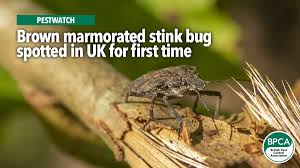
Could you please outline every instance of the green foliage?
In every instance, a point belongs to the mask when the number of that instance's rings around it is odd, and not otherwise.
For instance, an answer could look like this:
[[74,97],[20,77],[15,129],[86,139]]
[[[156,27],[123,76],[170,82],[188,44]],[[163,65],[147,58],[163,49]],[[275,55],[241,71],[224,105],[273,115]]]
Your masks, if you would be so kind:
[[3,130],[6,123],[7,125],[7,121],[9,121],[10,116],[17,111],[21,110],[25,110],[29,108],[28,107],[25,102],[24,102],[20,93],[16,85],[15,81],[11,78],[7,72],[0,68],[0,149],[1,147],[1,142],[3,139],[4,135]]
[[197,0],[199,1],[191,0],[163,0],[165,1],[157,0],[137,0],[143,6],[144,6],[159,19],[166,22],[170,22],[177,25],[182,28],[188,28],[196,32],[212,32],[213,36],[213,41],[212,50],[220,54],[221,57],[223,57],[232,63],[237,65],[238,60],[236,48],[236,44],[239,36],[239,29],[237,25],[224,13],[219,10],[216,5],[217,1],[215,0]]
[[0,95],[0,99],[3,98],[12,100],[20,102],[22,99],[20,92],[19,92],[15,82],[10,76],[7,72],[0,68],[0,89],[1,93]]

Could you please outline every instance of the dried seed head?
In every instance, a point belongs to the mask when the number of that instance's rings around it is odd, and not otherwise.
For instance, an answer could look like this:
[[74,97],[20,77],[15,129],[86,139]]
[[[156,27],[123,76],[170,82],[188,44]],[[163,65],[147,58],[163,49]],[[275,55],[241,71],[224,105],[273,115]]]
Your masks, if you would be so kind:
[[299,157],[300,155],[300,106],[294,95],[294,94],[290,86],[286,81],[282,81],[286,96],[284,96],[279,92],[271,81],[267,76],[263,77],[253,66],[247,63],[248,69],[247,67],[246,72],[252,83],[253,87],[253,91],[251,91],[236,81],[241,88],[242,92],[233,89],[245,102],[246,109],[248,109],[250,113],[252,113],[258,121],[264,120],[268,122],[271,126],[278,130],[283,130],[287,132],[294,137],[295,142],[296,146],[296,152]]

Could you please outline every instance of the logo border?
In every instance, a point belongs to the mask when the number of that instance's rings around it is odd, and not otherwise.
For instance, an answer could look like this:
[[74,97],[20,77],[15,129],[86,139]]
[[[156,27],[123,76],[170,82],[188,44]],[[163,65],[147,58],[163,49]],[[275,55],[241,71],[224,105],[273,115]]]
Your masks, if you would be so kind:
[[[284,163],[291,159],[293,156],[295,152],[295,145],[294,141],[293,136],[292,137],[289,133],[282,131],[274,131],[270,133],[264,138],[264,139],[262,147],[262,150],[265,157],[270,161],[274,163]],[[266,140],[270,135],[274,133],[279,133],[277,132],[282,133],[283,133],[287,135],[291,138],[293,145],[293,151],[291,155],[291,156],[286,159],[282,161],[275,161],[268,157],[266,154],[264,150],[264,145]]]

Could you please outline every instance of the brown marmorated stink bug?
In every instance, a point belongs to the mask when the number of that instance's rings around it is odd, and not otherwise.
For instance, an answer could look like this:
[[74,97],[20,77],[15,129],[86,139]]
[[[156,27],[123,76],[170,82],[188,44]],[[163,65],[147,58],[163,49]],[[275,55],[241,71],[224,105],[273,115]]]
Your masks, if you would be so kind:
[[180,98],[187,94],[192,95],[197,95],[194,103],[193,110],[194,111],[196,110],[199,98],[208,112],[209,110],[201,96],[203,95],[212,96],[217,96],[218,98],[216,109],[214,114],[213,119],[217,117],[219,112],[219,108],[221,101],[222,96],[220,92],[216,91],[204,90],[205,87],[208,82],[203,80],[198,77],[198,73],[195,66],[183,65],[179,66],[169,67],[154,71],[149,72],[143,75],[132,82],[129,87],[127,93],[126,98],[126,102],[128,102],[128,97],[131,96],[147,98],[151,98],[150,117],[150,121],[154,121],[153,111],[155,100],[161,100],[175,116],[177,121],[181,121],[181,117],[179,115],[174,109],[169,101],[171,99]]

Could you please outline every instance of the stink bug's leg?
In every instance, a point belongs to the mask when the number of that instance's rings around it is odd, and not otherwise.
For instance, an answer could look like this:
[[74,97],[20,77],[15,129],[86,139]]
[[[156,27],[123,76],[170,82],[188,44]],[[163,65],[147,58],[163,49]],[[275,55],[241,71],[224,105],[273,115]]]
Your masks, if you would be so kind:
[[217,119],[219,114],[221,103],[221,101],[222,97],[220,93],[218,96],[218,100],[217,101],[215,113],[214,118],[216,118]]
[[181,121],[181,117],[179,115],[171,105],[168,100],[168,98],[169,97],[165,96],[163,98],[164,103],[167,105],[168,109],[172,111],[172,112],[175,116],[177,121]]
[[158,95],[154,94],[151,100],[150,114],[150,120],[153,120],[154,118],[153,112],[155,101],[155,100],[157,96]]
[[[200,93],[201,92],[199,92],[196,90],[193,91],[196,93],[197,93],[197,99],[195,100],[199,100],[199,98],[207,111],[208,112],[212,115],[211,111],[210,110],[207,106]],[[195,101],[194,105],[195,107],[195,103],[197,105]]]
[[[203,92],[204,91],[200,91],[200,92],[196,90],[195,92],[199,95],[198,96],[203,104],[206,110],[211,114],[212,118],[212,120],[217,131],[218,135],[219,135],[218,127],[217,126],[215,122],[215,117],[214,116],[209,109],[201,96],[202,93],[203,95]],[[206,94],[204,94],[204,95],[208,95]],[[216,112],[215,113],[216,115]]]
[[146,126],[152,121],[154,120],[153,110],[154,108],[155,100],[157,96],[158,95],[154,94],[151,99],[150,113],[149,116],[150,114],[150,119],[144,124],[143,128],[145,131]]
[[130,95],[130,93],[131,92],[127,91],[125,99],[125,103],[128,103],[129,102],[128,99]]
[[196,111],[199,99],[199,95],[198,92],[193,106],[193,111],[195,112]]
[[221,102],[222,96],[220,92],[216,91],[208,91],[208,90],[206,91],[202,90],[204,91],[200,91],[200,95],[201,94],[209,96],[218,96],[218,100],[216,105],[216,109],[214,114],[214,118],[217,118],[219,114],[219,109]]
[[207,106],[201,95],[199,97],[206,110],[210,113],[211,113],[209,108]]

